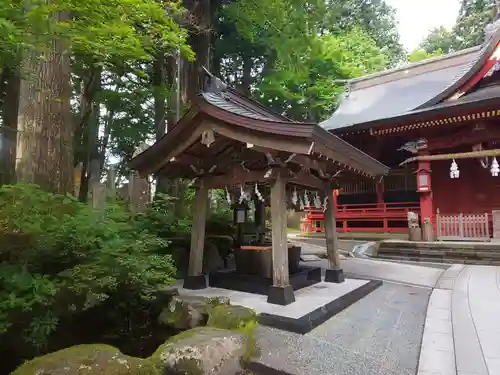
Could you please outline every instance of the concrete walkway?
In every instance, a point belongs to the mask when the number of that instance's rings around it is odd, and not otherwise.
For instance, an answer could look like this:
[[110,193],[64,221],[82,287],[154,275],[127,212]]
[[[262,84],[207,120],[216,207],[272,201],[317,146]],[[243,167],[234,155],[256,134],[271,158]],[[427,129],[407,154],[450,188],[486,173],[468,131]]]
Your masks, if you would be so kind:
[[500,325],[498,321],[500,314],[500,267],[454,265],[443,274],[432,293],[429,302],[426,318],[419,362],[418,375],[500,375]]
[[[432,289],[427,308],[417,375],[500,375],[500,267],[469,265],[453,265],[445,270],[435,268],[366,259],[347,258],[340,261],[347,276],[379,279]],[[312,240],[302,244],[306,251]],[[316,265],[325,267],[326,259]],[[315,247],[320,248],[322,244],[319,240]]]

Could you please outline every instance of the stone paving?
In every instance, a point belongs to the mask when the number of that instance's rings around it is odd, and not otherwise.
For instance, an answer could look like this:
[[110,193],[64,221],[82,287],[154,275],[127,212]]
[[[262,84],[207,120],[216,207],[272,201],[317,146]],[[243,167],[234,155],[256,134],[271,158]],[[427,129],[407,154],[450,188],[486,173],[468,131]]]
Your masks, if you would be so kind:
[[497,322],[500,315],[500,267],[482,266],[465,266],[455,265],[448,270],[449,278],[445,281],[445,274],[431,294],[426,320],[419,363],[418,375],[500,375],[500,327]]
[[[298,348],[298,353],[305,353],[306,359],[296,356],[291,360],[292,364],[284,360],[276,341],[262,357],[261,361],[270,363],[281,357],[290,371],[296,366],[301,371],[290,372],[294,374],[324,373],[333,374],[397,374],[438,375],[500,375],[500,325],[498,321],[500,314],[500,267],[471,265],[453,265],[445,270],[435,268],[363,259],[348,258],[341,261],[346,275],[387,280],[405,284],[401,285],[386,283],[379,289],[302,338],[293,336],[286,338],[290,344]],[[423,298],[413,300],[401,293],[402,288],[410,288]],[[398,324],[390,328],[391,317],[397,317]],[[332,354],[312,355],[312,349]],[[325,267],[327,261],[323,260],[313,265]],[[409,331],[412,339],[402,339]],[[420,285],[425,288],[408,287]]]
[[291,374],[302,375],[344,374],[349,375],[412,375],[416,373],[427,304],[431,289],[388,283],[384,285],[367,296],[307,334],[301,335],[259,326],[257,337],[262,353],[258,361],[265,365]]

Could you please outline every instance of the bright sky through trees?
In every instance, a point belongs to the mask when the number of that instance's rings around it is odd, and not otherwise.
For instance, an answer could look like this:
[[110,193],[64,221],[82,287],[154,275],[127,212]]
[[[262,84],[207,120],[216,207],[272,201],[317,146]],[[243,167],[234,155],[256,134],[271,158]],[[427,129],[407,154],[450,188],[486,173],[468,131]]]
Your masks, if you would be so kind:
[[401,42],[407,50],[414,50],[427,35],[431,29],[441,26],[451,29],[454,25],[457,17],[460,5],[458,0],[388,0],[388,3],[397,9],[397,18],[399,22],[399,30],[401,37]]

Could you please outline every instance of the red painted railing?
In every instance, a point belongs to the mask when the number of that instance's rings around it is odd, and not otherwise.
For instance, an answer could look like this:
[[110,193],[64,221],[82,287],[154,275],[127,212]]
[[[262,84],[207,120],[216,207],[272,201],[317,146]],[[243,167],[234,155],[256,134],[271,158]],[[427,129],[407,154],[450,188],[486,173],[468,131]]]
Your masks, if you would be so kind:
[[[338,205],[334,208],[338,231],[349,232],[357,231],[362,232],[408,232],[407,222],[408,212],[420,212],[419,202],[398,202],[396,203],[384,203],[356,204]],[[320,232],[324,231],[324,214],[323,210],[309,207],[305,209],[306,215],[302,222],[302,228],[303,232]]]

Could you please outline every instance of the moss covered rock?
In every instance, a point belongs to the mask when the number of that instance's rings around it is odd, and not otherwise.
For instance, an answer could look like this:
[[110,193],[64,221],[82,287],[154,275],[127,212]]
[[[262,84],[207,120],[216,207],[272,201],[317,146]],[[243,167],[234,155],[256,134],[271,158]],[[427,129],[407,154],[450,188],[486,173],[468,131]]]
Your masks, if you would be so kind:
[[208,298],[196,296],[173,296],[170,301],[167,307],[163,309],[159,317],[159,322],[177,329],[189,329],[204,325],[207,321],[209,317],[209,311],[214,307],[220,305],[229,305],[229,299],[224,297],[216,297]]
[[242,370],[240,363],[247,350],[248,339],[245,334],[209,327],[198,327],[175,336],[158,348],[151,358],[151,363],[160,363],[163,367],[164,373],[177,373],[189,375],[211,375],[234,374]]
[[160,369],[150,360],[143,359],[127,356],[122,353],[117,349],[111,346],[100,344],[74,346],[39,357],[25,363],[15,370],[11,375],[117,375],[147,375],[160,374]]
[[213,327],[231,330],[236,329],[247,323],[254,321],[257,321],[256,313],[251,309],[242,306],[225,304],[218,304],[210,309],[208,312],[208,320],[207,325]]
[[205,324],[207,317],[207,307],[209,300],[203,297],[189,296],[174,296],[169,303],[167,307],[163,309],[158,319],[160,323],[164,324],[177,329],[190,329]]

